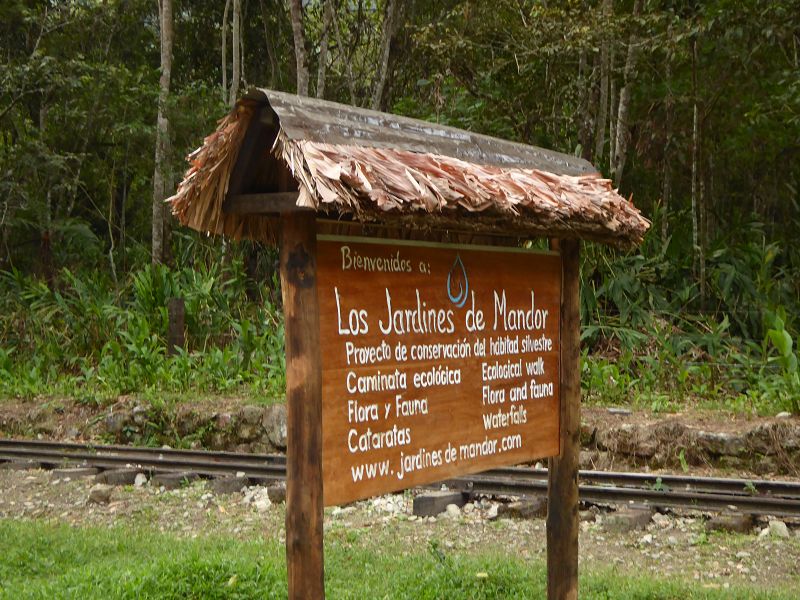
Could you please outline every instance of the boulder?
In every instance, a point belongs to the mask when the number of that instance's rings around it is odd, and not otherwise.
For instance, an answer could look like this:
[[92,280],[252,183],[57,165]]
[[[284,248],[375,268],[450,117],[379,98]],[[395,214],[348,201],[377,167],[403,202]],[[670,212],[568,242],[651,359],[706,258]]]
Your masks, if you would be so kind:
[[286,406],[283,404],[276,404],[267,408],[264,412],[262,421],[262,425],[269,441],[275,448],[285,450],[287,443],[287,425]]
[[274,504],[279,504],[285,502],[286,498],[286,488],[285,483],[281,482],[279,483],[272,484],[267,487],[267,494],[270,501]]
[[125,411],[110,412],[105,418],[104,421],[105,430],[109,433],[115,436],[121,435],[126,426],[130,425],[131,421],[131,416],[129,412]]
[[88,500],[89,503],[100,504],[109,504],[113,488],[113,486],[104,484],[95,484],[90,490]]
[[527,519],[544,518],[547,514],[547,502],[546,498],[535,498],[517,501],[507,504],[502,504],[498,506],[498,518]]
[[695,441],[696,447],[699,451],[703,451],[708,454],[719,456],[739,456],[746,452],[746,442],[744,437],[732,433],[722,432],[709,432],[700,430],[695,433]]

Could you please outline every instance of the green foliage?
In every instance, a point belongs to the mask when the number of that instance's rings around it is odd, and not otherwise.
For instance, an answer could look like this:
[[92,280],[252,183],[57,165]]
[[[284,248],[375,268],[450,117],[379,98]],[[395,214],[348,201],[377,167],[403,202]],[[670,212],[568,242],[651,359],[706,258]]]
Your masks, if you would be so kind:
[[[222,536],[204,537],[194,540],[120,527],[109,529],[79,528],[24,521],[0,521],[5,552],[0,553],[0,598],[162,599],[195,598],[286,598],[287,590],[284,546],[274,541],[242,541]],[[524,598],[545,597],[546,567],[540,560],[532,562],[483,551],[467,554],[445,552],[433,541],[429,548],[402,553],[395,547],[368,547],[369,535],[356,544],[326,540],[326,593],[329,598],[391,598],[415,600]],[[592,572],[581,569],[580,596],[591,600],[640,600],[772,598],[776,600],[793,597],[792,590],[758,591],[745,587],[716,590],[671,580],[623,576],[611,570]]]
[[[384,105],[396,112],[583,156],[609,175],[611,143],[630,40],[635,39],[636,67],[630,75],[629,145],[620,188],[654,223],[640,250],[626,254],[587,244],[582,255],[583,386],[591,400],[669,411],[693,402],[743,411],[800,410],[796,347],[800,309],[800,183],[800,85],[797,44],[800,16],[795,1],[715,0],[699,3],[643,3],[640,15],[632,14],[632,2],[613,3],[608,15],[602,2],[430,1],[407,3],[391,49]],[[277,285],[267,268],[267,288],[244,276],[245,247],[230,242],[232,263],[223,269],[220,244],[176,228],[171,239],[175,269],[148,266],[159,54],[158,5],[150,0],[80,1],[9,0],[0,6],[0,48],[4,56],[0,91],[0,394],[28,397],[57,392],[92,398],[143,390],[229,392],[244,388],[257,395],[279,395],[285,370]],[[225,3],[199,0],[182,4],[176,14],[172,91],[168,106],[172,151],[164,172],[175,182],[185,167],[183,156],[197,146],[227,107],[220,92],[219,30]],[[337,2],[333,31],[325,30],[322,1],[303,1],[312,89],[324,34],[328,34],[326,98],[362,105],[369,103],[380,59],[386,2]],[[293,38],[286,4],[269,0],[242,4],[243,91],[248,83],[284,90],[294,90]],[[166,354],[167,298],[185,297],[189,348],[171,357]],[[701,218],[699,248],[690,235],[695,220]],[[601,86],[608,84],[607,112],[601,116]],[[699,141],[694,137],[693,112],[698,107]],[[692,179],[694,142],[698,142],[696,179]]]
[[[246,389],[255,396],[278,397],[283,394],[285,366],[282,317],[267,295],[255,304],[246,295],[247,280],[240,261],[234,261],[228,270],[221,269],[216,262],[209,268],[171,270],[163,266],[149,266],[134,272],[120,288],[93,273],[80,275],[63,269],[58,286],[52,290],[41,281],[16,271],[0,272],[0,341],[0,371],[8,375],[0,380],[0,395],[27,397],[55,392],[104,397],[153,389],[169,392],[229,392]],[[168,357],[165,346],[168,327],[166,302],[170,297],[185,297],[187,349]]]

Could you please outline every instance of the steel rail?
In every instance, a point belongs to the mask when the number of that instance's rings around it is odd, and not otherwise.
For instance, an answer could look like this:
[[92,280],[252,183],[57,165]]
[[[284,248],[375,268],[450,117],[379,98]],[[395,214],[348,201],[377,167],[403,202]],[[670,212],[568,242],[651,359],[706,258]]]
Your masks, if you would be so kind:
[[[588,471],[580,471],[580,497],[583,501],[601,503],[635,503],[663,507],[695,508],[701,510],[737,510],[748,513],[800,517],[800,483],[795,482],[697,477],[673,475]],[[32,461],[51,467],[80,464],[106,469],[134,467],[151,472],[191,472],[206,477],[216,477],[241,472],[252,481],[264,483],[285,478],[285,457],[281,455],[216,452],[45,441],[0,439],[0,461]],[[508,467],[443,481],[449,488],[471,494],[523,496],[545,495],[547,487],[547,470],[527,467]]]
[[[648,488],[620,487],[579,484],[579,496],[581,501],[603,504],[603,503],[649,505],[655,508],[665,507],[703,510],[708,511],[735,511],[758,515],[767,515],[787,517],[800,517],[800,499],[757,495],[751,496],[677,490],[663,490]],[[547,494],[547,482],[542,480],[496,477],[484,474],[451,479],[441,482],[449,488],[473,495],[542,496]]]
[[[285,456],[274,454],[248,454],[231,452],[139,447],[119,445],[100,445],[34,440],[18,440],[0,439],[0,455],[5,450],[9,453],[24,455],[26,449],[38,452],[46,450],[61,452],[74,458],[80,453],[91,452],[100,454],[117,453],[125,456],[128,462],[139,460],[146,462],[155,456],[160,466],[172,462],[187,467],[200,467],[212,462],[247,471],[249,464],[257,470],[266,467],[270,474],[280,472],[275,467],[285,464]],[[789,481],[774,481],[737,478],[700,477],[681,475],[580,470],[579,476],[582,482],[626,487],[648,487],[656,491],[673,491],[680,490],[750,496],[757,494],[762,495],[800,498],[800,483]],[[484,472],[487,476],[543,480],[547,478],[547,469],[538,469],[527,467],[503,467]],[[58,455],[44,453],[39,455],[45,462]]]

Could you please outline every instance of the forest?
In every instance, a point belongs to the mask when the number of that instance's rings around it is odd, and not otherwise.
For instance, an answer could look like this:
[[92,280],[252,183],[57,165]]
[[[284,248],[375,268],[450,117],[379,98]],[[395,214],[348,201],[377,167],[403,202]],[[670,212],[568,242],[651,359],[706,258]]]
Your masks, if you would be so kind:
[[[800,194],[800,2],[796,0],[493,0],[5,0],[0,6],[0,370],[0,396],[10,398],[69,396],[97,404],[127,393],[161,400],[173,394],[238,395],[270,401],[283,395],[284,383],[283,328],[274,249],[252,243],[205,237],[176,225],[163,203],[183,176],[186,157],[250,85],[292,92],[414,117],[586,157],[653,221],[643,246],[627,253],[588,243],[582,253],[582,379],[586,401],[670,411],[688,405],[762,414],[800,411],[800,375],[795,344],[800,328]],[[170,355],[166,349],[168,298],[185,298],[187,346]]]

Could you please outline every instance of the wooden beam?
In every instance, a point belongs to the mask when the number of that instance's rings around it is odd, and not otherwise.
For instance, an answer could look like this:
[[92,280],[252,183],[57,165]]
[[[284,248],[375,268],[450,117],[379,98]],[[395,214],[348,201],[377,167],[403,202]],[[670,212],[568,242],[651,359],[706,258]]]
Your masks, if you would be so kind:
[[288,428],[287,449],[286,544],[288,583],[288,599],[293,600],[315,600],[324,598],[322,445],[322,388],[319,311],[316,270],[316,225],[314,212],[286,212],[281,219],[280,271],[285,323],[286,377],[286,395]]
[[551,244],[551,248],[560,250],[562,261],[562,289],[560,339],[561,407],[561,455],[549,460],[548,481],[547,549],[548,600],[576,600],[578,596],[578,537],[579,531],[578,478],[580,443],[580,315],[579,240],[560,240]]
[[247,191],[255,176],[262,159],[272,145],[277,134],[277,128],[273,120],[272,111],[262,107],[258,107],[252,116],[237,155],[237,159],[230,176],[225,200],[223,202],[223,212],[226,212],[230,198]]
[[224,214],[250,215],[283,213],[297,211],[312,211],[312,209],[297,206],[296,202],[299,195],[297,191],[287,192],[248,194],[242,194],[228,197],[223,207]]

